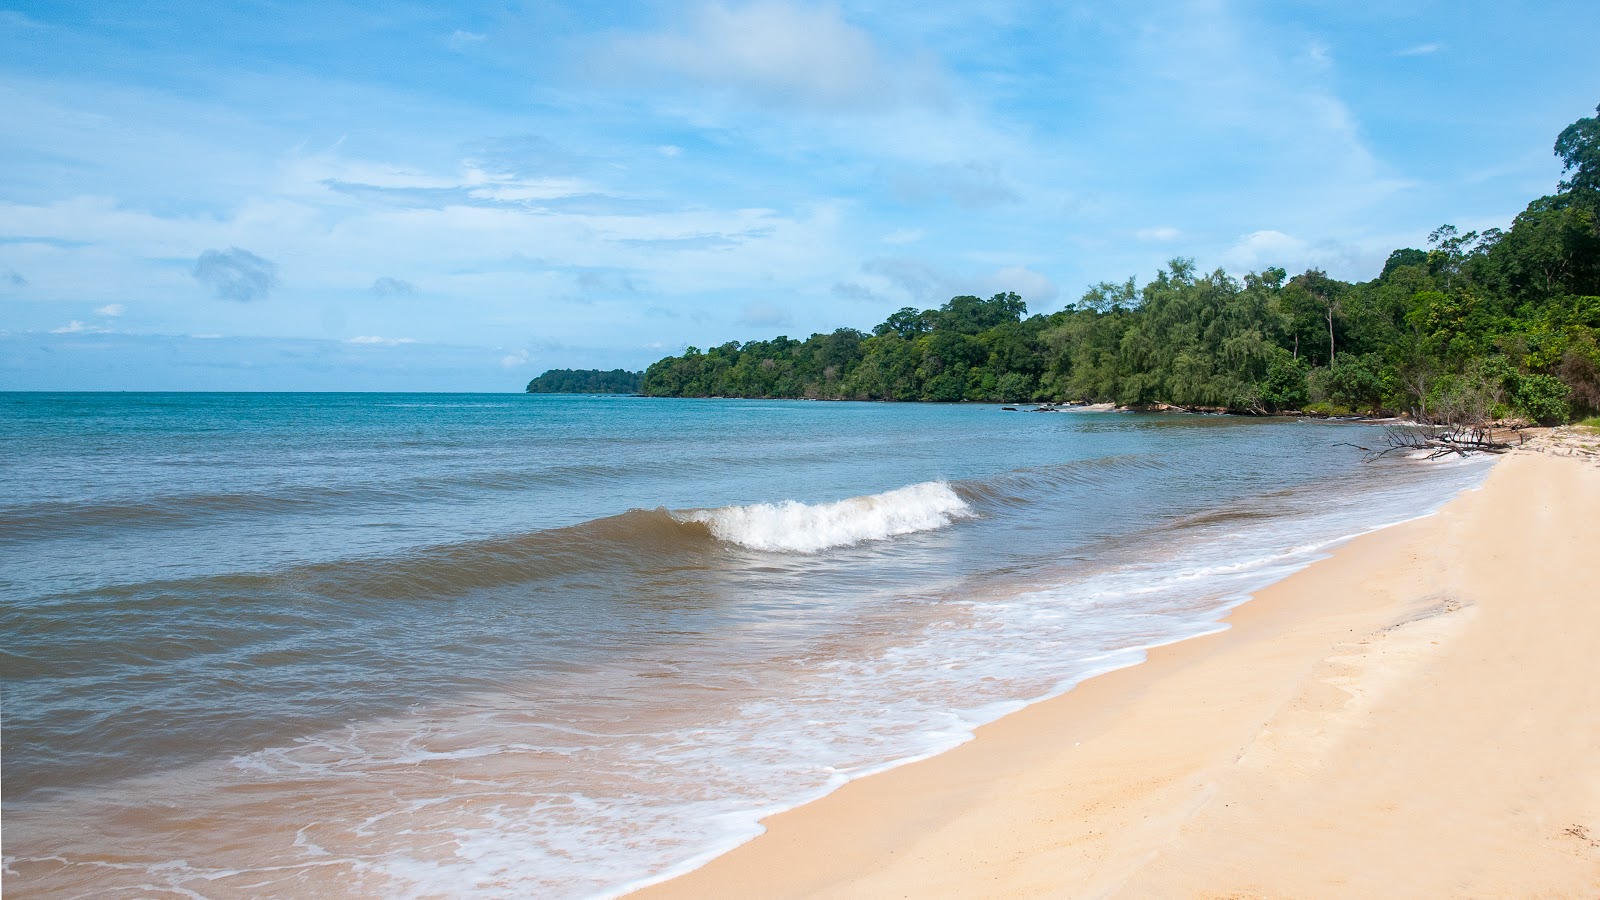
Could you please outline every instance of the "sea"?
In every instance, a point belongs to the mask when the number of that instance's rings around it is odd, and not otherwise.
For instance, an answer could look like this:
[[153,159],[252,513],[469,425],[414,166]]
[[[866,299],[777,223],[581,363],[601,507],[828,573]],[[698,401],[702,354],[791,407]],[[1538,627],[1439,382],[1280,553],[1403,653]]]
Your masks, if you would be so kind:
[[1140,663],[1149,648],[1224,629],[1226,611],[1354,535],[1427,514],[1486,475],[1482,461],[1362,460],[1384,437],[1374,425],[1181,414],[1008,410],[992,404],[905,404],[492,394],[0,393],[0,655],[4,886],[15,897],[611,897],[689,869],[760,834],[762,817],[817,798],[853,779],[954,748],[985,723],[1107,671]]

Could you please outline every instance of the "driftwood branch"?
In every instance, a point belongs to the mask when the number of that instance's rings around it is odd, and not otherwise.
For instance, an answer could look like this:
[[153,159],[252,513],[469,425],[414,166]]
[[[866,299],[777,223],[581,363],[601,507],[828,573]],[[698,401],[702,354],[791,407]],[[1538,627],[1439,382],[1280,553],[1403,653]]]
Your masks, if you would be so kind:
[[1479,424],[1470,425],[1394,426],[1385,427],[1383,447],[1367,451],[1364,461],[1371,462],[1397,452],[1416,452],[1426,454],[1422,458],[1431,460],[1453,455],[1466,456],[1475,453],[1503,454],[1512,448],[1512,444],[1496,440],[1486,426]]

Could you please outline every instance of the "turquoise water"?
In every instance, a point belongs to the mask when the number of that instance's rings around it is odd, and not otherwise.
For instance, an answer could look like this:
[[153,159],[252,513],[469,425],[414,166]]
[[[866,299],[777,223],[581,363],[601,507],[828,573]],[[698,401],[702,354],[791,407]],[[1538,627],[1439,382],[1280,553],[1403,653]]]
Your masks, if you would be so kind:
[[613,893],[748,839],[760,814],[821,794],[854,776],[955,744],[977,724],[1104,669],[1136,662],[1146,646],[1212,630],[1227,607],[1345,536],[1425,512],[1483,476],[1482,464],[1360,463],[1375,429],[1283,420],[1080,412],[1005,412],[996,407],[508,395],[294,394],[1,394],[0,634],[3,638],[6,882],[33,895],[184,890],[211,897],[293,893],[592,896]]

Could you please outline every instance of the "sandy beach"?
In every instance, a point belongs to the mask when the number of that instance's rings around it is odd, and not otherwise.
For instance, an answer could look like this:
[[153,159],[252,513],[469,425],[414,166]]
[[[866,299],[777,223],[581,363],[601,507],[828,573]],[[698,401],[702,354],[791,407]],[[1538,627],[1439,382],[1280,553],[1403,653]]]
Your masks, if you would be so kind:
[[1104,675],[980,729],[974,740],[942,755],[848,784],[815,803],[769,818],[766,834],[694,872],[631,895],[642,898],[769,897],[1600,897],[1600,484],[1600,466],[1558,454],[1518,451],[1499,461],[1480,490],[1465,492],[1437,514],[1357,538],[1234,611],[1225,632],[1156,649],[1146,663]]

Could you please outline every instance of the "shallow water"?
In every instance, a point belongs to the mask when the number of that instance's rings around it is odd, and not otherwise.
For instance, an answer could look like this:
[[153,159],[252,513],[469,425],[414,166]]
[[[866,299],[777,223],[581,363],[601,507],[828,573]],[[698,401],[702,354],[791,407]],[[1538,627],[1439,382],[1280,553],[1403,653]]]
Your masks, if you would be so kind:
[[7,887],[31,895],[176,893],[227,896],[295,893],[589,896],[611,894],[748,839],[762,814],[817,796],[851,777],[955,745],[978,724],[1098,672],[1139,661],[1145,647],[1214,630],[1226,608],[1349,535],[1424,513],[1483,477],[1484,464],[1360,463],[1369,428],[1275,420],[1079,412],[1011,413],[993,407],[499,395],[0,394],[0,457],[6,460],[0,509]]

